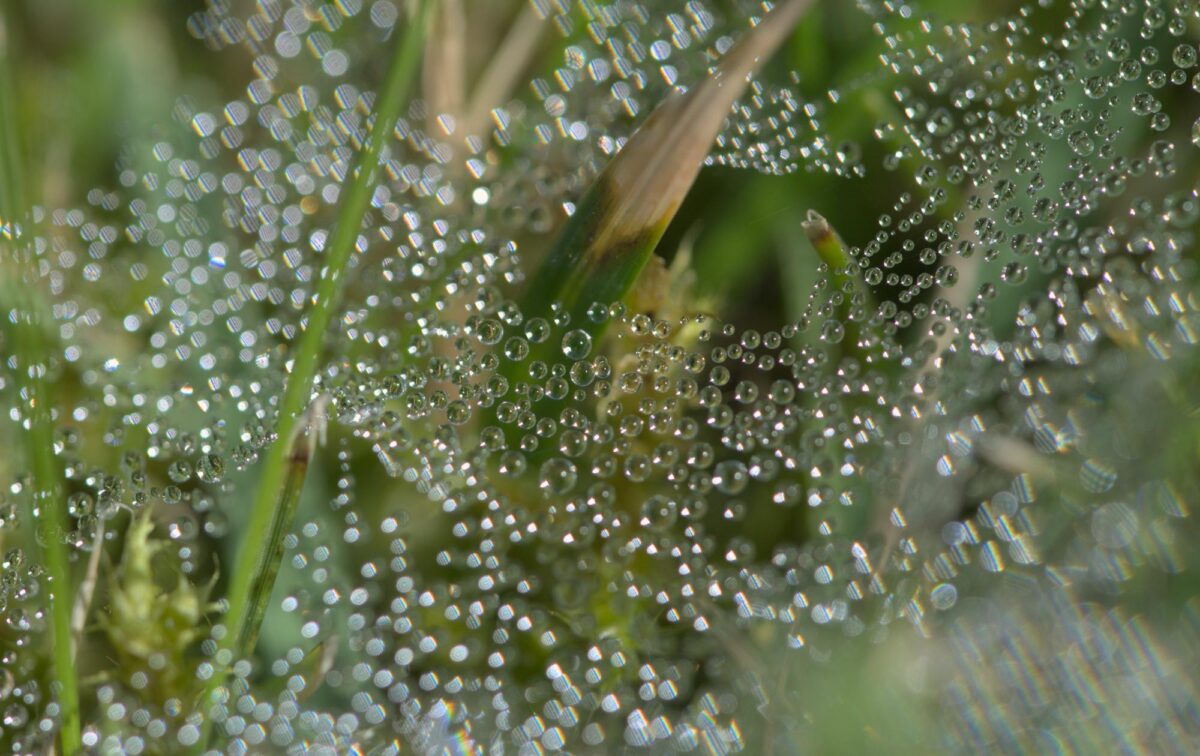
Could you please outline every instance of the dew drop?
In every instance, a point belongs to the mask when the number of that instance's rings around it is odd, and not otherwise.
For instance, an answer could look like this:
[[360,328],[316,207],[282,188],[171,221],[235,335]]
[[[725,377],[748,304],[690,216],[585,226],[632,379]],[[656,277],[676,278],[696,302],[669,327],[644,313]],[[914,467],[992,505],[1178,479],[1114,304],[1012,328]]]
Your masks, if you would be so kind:
[[575,329],[568,332],[563,336],[561,346],[563,353],[569,360],[576,361],[585,359],[590,353],[592,346],[592,338],[587,332],[581,329]]

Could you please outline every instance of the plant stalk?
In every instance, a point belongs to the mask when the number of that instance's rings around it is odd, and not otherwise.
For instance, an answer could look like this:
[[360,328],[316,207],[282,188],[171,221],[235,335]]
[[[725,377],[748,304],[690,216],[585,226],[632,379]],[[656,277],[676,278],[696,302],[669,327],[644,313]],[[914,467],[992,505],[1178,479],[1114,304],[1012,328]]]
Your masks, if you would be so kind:
[[309,464],[316,448],[318,436],[323,436],[325,397],[321,396],[313,403],[305,414],[303,425],[296,425],[290,441],[287,445],[287,454],[283,484],[278,496],[280,514],[271,521],[271,531],[261,543],[265,550],[260,564],[261,570],[256,573],[250,589],[246,621],[242,624],[241,634],[236,640],[236,647],[250,653],[256,645],[259,632],[282,560],[285,538],[300,499]]
[[457,133],[463,137],[483,137],[493,108],[502,105],[518,85],[521,74],[534,56],[545,29],[549,26],[530,3],[524,3],[520,13],[497,48],[473,89]]
[[4,249],[5,267],[18,283],[13,327],[23,405],[24,437],[31,473],[30,521],[35,523],[35,540],[50,580],[51,641],[58,698],[61,752],[68,756],[80,752],[81,734],[79,699],[72,654],[70,563],[64,537],[68,522],[61,467],[54,451],[54,430],[51,400],[46,382],[51,357],[42,330],[43,305],[35,285],[39,277],[36,253],[33,245],[29,213],[22,172],[22,148],[5,18],[0,14],[0,242]]
[[[396,49],[384,85],[378,94],[370,135],[357,157],[328,248],[326,263],[315,292],[304,329],[298,341],[280,405],[274,442],[269,447],[242,544],[231,575],[223,647],[242,657],[251,654],[282,557],[281,541],[293,519],[307,462],[298,466],[295,450],[300,435],[307,429],[300,426],[301,418],[312,404],[313,386],[324,338],[338,305],[348,263],[352,255],[376,185],[382,155],[407,98],[420,63],[425,34],[434,0],[420,0],[416,11]],[[297,471],[301,471],[300,484],[295,480]]]

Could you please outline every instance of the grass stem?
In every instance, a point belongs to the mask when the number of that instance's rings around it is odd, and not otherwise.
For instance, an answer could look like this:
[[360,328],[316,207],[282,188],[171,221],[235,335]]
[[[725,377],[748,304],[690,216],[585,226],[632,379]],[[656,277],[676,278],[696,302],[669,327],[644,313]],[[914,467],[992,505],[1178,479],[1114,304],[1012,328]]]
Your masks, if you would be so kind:
[[91,551],[84,575],[77,590],[71,617],[72,657],[76,658],[86,629],[86,625],[99,576],[99,568],[104,549],[106,531],[105,520],[100,520],[96,528]]
[[279,409],[274,441],[268,449],[240,551],[231,574],[223,646],[242,658],[251,654],[282,557],[282,538],[289,528],[297,506],[308,456],[299,465],[296,450],[305,446],[300,440],[309,422],[306,411],[313,405],[313,385],[326,332],[337,309],[348,263],[356,247],[364,219],[374,193],[384,150],[407,99],[420,63],[426,28],[434,0],[421,0],[396,49],[383,86],[375,101],[373,126],[351,172],[326,255],[325,265],[302,333],[298,341]]
[[24,187],[19,116],[16,109],[13,70],[4,17],[0,14],[0,242],[4,249],[5,267],[15,280],[24,282],[16,287],[16,306],[13,332],[23,404],[24,438],[32,480],[30,521],[36,524],[35,540],[50,581],[51,638],[59,715],[61,752],[68,756],[79,752],[81,741],[80,707],[72,654],[70,565],[65,535],[68,522],[61,467],[54,451],[54,422],[47,381],[51,356],[43,334],[43,306],[36,284],[39,274],[31,227],[33,223]]
[[831,276],[836,280],[847,278],[849,269],[853,261],[844,242],[824,217],[814,210],[809,210],[806,218],[802,225],[806,235],[821,259],[829,268]]
[[271,531],[262,542],[265,551],[250,589],[246,621],[242,623],[236,646],[248,654],[255,648],[258,635],[282,560],[284,540],[299,502],[310,461],[316,448],[318,436],[323,435],[322,428],[326,396],[322,396],[314,401],[305,415],[303,425],[296,425],[288,443],[283,484],[278,496],[280,516],[271,519]]
[[549,25],[538,13],[532,4],[524,3],[518,16],[497,48],[473,89],[469,101],[464,109],[463,121],[457,132],[464,137],[483,137],[493,109],[502,105],[518,85],[521,75],[535,55],[544,31]]

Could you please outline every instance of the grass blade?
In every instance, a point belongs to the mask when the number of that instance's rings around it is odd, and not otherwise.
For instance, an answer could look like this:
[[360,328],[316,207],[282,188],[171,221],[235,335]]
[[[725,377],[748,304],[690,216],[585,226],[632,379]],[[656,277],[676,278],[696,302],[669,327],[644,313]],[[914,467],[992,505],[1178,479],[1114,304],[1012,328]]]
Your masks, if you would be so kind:
[[865,335],[863,325],[867,316],[865,308],[872,299],[871,293],[848,247],[841,237],[823,216],[814,210],[809,210],[806,219],[800,224],[819,258],[828,267],[829,298],[840,297],[832,311],[828,314],[841,326],[840,354],[871,362],[877,361],[880,356],[878,347],[870,339],[862,340]]
[[[286,507],[281,495],[291,466],[292,447],[300,417],[310,405],[314,378],[326,331],[340,300],[344,270],[354,249],[378,176],[383,147],[391,134],[390,125],[398,119],[419,65],[424,37],[433,0],[422,0],[398,47],[376,104],[374,126],[364,147],[357,158],[329,246],[327,263],[319,282],[281,402],[275,441],[268,450],[243,544],[231,576],[226,619],[227,638],[244,639],[256,637],[256,630],[245,626],[252,616],[261,620],[262,608],[251,605],[251,599],[265,600],[261,592],[253,590],[263,574],[278,569],[278,551],[269,542],[270,534],[282,532],[289,526],[295,502]],[[248,653],[251,648],[239,648],[239,652]]]
[[[326,264],[314,295],[304,331],[295,349],[295,356],[280,405],[275,440],[268,449],[243,541],[229,582],[222,648],[244,658],[252,652],[282,557],[282,538],[293,518],[307,467],[307,455],[297,455],[299,440],[312,421],[306,412],[312,405],[312,389],[325,334],[336,311],[342,288],[345,268],[350,260],[375,188],[384,147],[408,97],[420,63],[433,0],[421,0],[396,50],[374,108],[374,125],[350,175],[328,249]],[[207,702],[224,681],[222,672],[212,676],[202,701]]]
[[[745,90],[750,74],[783,43],[809,6],[812,0],[784,0],[729,51],[714,74],[688,91],[670,96],[646,120],[604,170],[580,202],[527,287],[520,306],[526,319],[549,315],[554,305],[559,305],[570,318],[570,328],[584,330],[596,339],[605,327],[586,316],[593,303],[611,304],[628,298],[668,226],[698,176],[709,151],[735,101]],[[558,339],[549,339],[531,348],[524,363],[508,362],[505,369],[510,383],[521,383],[524,366],[538,361],[553,363],[561,360]],[[544,398],[539,411],[554,417],[559,400]],[[484,422],[498,424],[493,412]]]
[[105,520],[100,520],[93,537],[92,548],[84,574],[77,591],[71,615],[72,657],[76,658],[86,629],[86,625],[99,576],[100,561],[103,555],[106,531]]
[[237,647],[249,652],[255,647],[258,635],[282,560],[284,539],[299,502],[308,468],[319,438],[324,432],[324,413],[327,397],[323,395],[310,406],[303,423],[296,426],[287,447],[284,482],[278,497],[278,516],[271,521],[271,531],[263,542],[265,549],[260,571],[254,574],[249,594],[247,616],[237,640]]
[[523,3],[521,11],[494,53],[473,89],[457,133],[466,138],[473,137],[484,138],[485,143],[489,141],[484,133],[493,108],[503,103],[517,86],[521,75],[535,55],[544,30],[550,25],[543,20],[532,3]]
[[18,283],[14,334],[26,423],[24,436],[33,483],[31,521],[36,523],[36,536],[51,583],[50,606],[54,668],[60,712],[60,743],[63,754],[78,754],[81,744],[80,708],[72,653],[70,568],[67,547],[62,538],[68,523],[60,463],[54,452],[54,430],[51,399],[46,382],[50,354],[43,335],[42,315],[44,308],[35,285],[39,277],[36,255],[32,247],[30,228],[25,221],[29,208],[23,183],[22,152],[10,50],[4,16],[0,14],[0,242],[3,246],[6,270]]
[[824,217],[814,210],[809,210],[806,218],[802,225],[806,235],[821,259],[829,268],[832,276],[841,279],[847,279],[847,270],[853,261],[844,242]]
[[625,298],[694,182],[731,107],[744,90],[749,76],[788,36],[812,0],[787,0],[776,7],[727,54],[716,73],[686,92],[671,97],[656,109],[607,167],[579,205],[529,285],[522,308],[527,318],[548,312],[554,302],[562,304],[575,324],[585,324],[585,310],[594,302],[612,303]]

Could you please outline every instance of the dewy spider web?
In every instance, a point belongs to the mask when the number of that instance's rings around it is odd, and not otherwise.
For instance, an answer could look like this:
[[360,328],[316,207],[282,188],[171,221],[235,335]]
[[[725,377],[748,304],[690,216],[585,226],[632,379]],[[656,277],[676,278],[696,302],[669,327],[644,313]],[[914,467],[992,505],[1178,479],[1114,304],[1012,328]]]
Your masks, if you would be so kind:
[[[837,9],[879,54],[872,70],[837,72],[834,89],[815,91],[801,64],[769,66],[731,114],[709,163],[776,174],[820,173],[839,194],[814,200],[829,217],[891,178],[874,228],[839,228],[851,266],[831,271],[797,229],[788,246],[815,273],[786,292],[793,321],[751,326],[711,315],[694,288],[685,245],[625,303],[598,303],[586,317],[610,327],[596,340],[560,313],[528,318],[514,302],[541,245],[635,128],[670,89],[698,82],[766,8],[746,2],[531,2],[542,48],[556,51],[527,86],[496,95],[481,134],[462,134],[468,113],[436,113],[416,99],[394,128],[386,180],[376,189],[316,391],[327,396],[331,439],[309,471],[309,503],[288,536],[286,565],[254,663],[234,664],[230,697],[210,713],[195,709],[196,678],[213,675],[213,642],[193,643],[220,615],[208,585],[231,560],[256,459],[269,442],[288,354],[303,322],[349,166],[371,109],[374,52],[406,19],[394,2],[259,3],[247,17],[216,1],[189,22],[194,37],[253,61],[246,87],[226,103],[179,102],[171,137],[131,149],[116,190],[93,189],[84,208],[40,209],[39,267],[58,338],[58,440],[73,522],[67,540],[83,561],[102,522],[110,531],[149,507],[162,535],[127,540],[107,591],[111,605],[151,596],[145,616],[106,614],[87,633],[118,665],[83,686],[84,743],[104,750],[173,750],[198,744],[205,713],[230,752],[310,747],[380,752],[501,750],[771,752],[836,749],[843,736],[951,748],[1194,751],[1198,613],[1194,537],[1197,286],[1195,265],[1197,17],[1194,3],[1086,1],[1014,5],[1006,15],[974,22],[900,3],[863,1]],[[33,643],[46,624],[44,572],[21,548],[3,556],[0,728],[19,751],[47,747],[56,713]],[[28,492],[18,471],[0,501],[0,533],[16,531]],[[110,293],[135,287],[139,308],[116,312]],[[138,558],[156,557],[173,578],[155,584]]]

